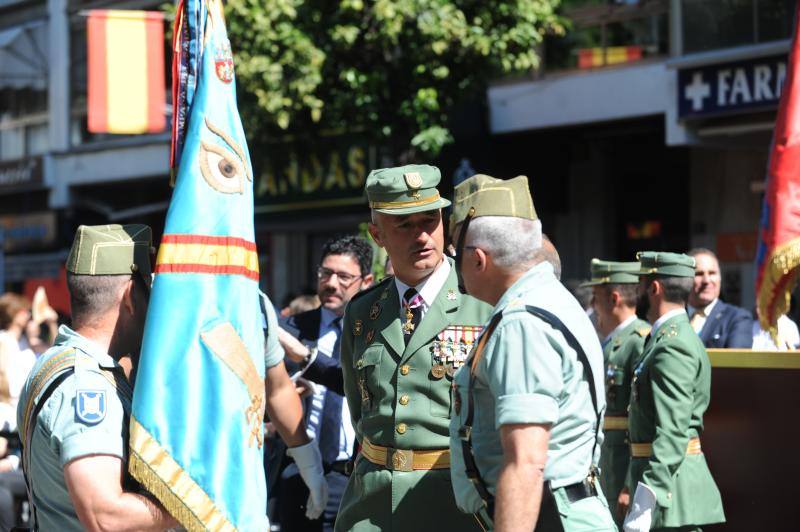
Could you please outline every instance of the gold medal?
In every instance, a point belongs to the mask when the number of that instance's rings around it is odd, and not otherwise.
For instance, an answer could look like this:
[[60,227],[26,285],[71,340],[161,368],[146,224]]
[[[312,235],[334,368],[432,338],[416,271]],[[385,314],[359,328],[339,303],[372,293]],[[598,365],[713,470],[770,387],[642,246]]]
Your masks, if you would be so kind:
[[456,368],[455,364],[451,365],[448,365],[446,371],[447,376],[452,378],[457,368]]
[[434,378],[438,380],[442,378],[446,373],[445,365],[437,364],[433,366],[432,365],[431,373]]
[[412,333],[416,325],[412,324],[413,314],[410,308],[406,308],[406,321],[402,327],[404,334],[408,335]]

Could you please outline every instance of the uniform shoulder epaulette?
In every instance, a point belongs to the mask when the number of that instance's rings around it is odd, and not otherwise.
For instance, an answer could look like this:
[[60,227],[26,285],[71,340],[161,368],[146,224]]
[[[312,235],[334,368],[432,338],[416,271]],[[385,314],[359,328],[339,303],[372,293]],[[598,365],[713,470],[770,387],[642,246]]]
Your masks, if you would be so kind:
[[350,302],[353,303],[369,294],[373,294],[375,292],[380,289],[387,289],[390,281],[393,281],[394,276],[387,276],[382,280],[369,288],[357,293],[351,298]]
[[650,326],[644,326],[639,328],[635,329],[635,333],[644,338],[649,334],[652,329]]

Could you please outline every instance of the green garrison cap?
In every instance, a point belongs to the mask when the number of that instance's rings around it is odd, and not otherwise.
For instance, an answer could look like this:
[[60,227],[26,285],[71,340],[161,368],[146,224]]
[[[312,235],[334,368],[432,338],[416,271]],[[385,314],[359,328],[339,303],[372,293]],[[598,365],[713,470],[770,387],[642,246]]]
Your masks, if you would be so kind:
[[638,275],[657,275],[679,277],[694,277],[695,273],[695,258],[684,254],[666,252],[645,251],[637,253],[637,258],[641,264],[641,268]]
[[138,271],[146,278],[151,274],[150,258],[152,246],[152,232],[148,226],[140,224],[123,225],[79,226],[67,262],[67,271],[81,275],[129,275]]
[[595,258],[591,260],[591,281],[582,284],[582,286],[590,286],[606,284],[634,284],[638,283],[641,266],[639,262],[622,262],[606,261]]
[[532,220],[538,219],[532,200],[526,176],[520,176],[507,180],[499,179],[483,174],[477,174],[457,185],[454,191],[454,203],[450,227],[454,228],[466,218],[470,210],[474,208],[474,217],[487,216],[498,216],[517,217]]
[[443,208],[450,205],[450,201],[440,197],[437,187],[442,175],[437,167],[426,165],[407,165],[405,166],[373,170],[368,176],[366,182],[366,192],[371,208],[378,212],[391,215],[405,215]]

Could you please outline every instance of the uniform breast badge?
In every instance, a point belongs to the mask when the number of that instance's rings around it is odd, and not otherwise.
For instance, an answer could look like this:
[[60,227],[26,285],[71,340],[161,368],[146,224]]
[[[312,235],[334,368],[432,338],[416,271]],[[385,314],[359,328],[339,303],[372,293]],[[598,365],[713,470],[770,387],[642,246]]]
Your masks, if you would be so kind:
[[376,302],[377,303],[374,303],[370,310],[370,319],[372,320],[376,320],[379,316],[381,312],[382,308],[380,304]]

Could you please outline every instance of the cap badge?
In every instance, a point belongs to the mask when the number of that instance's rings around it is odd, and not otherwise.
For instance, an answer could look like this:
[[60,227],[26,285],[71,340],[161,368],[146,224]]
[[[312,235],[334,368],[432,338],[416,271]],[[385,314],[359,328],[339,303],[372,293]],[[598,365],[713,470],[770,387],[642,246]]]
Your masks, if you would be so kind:
[[404,174],[405,181],[409,188],[413,189],[417,189],[421,187],[423,183],[422,177],[419,172],[409,172]]

